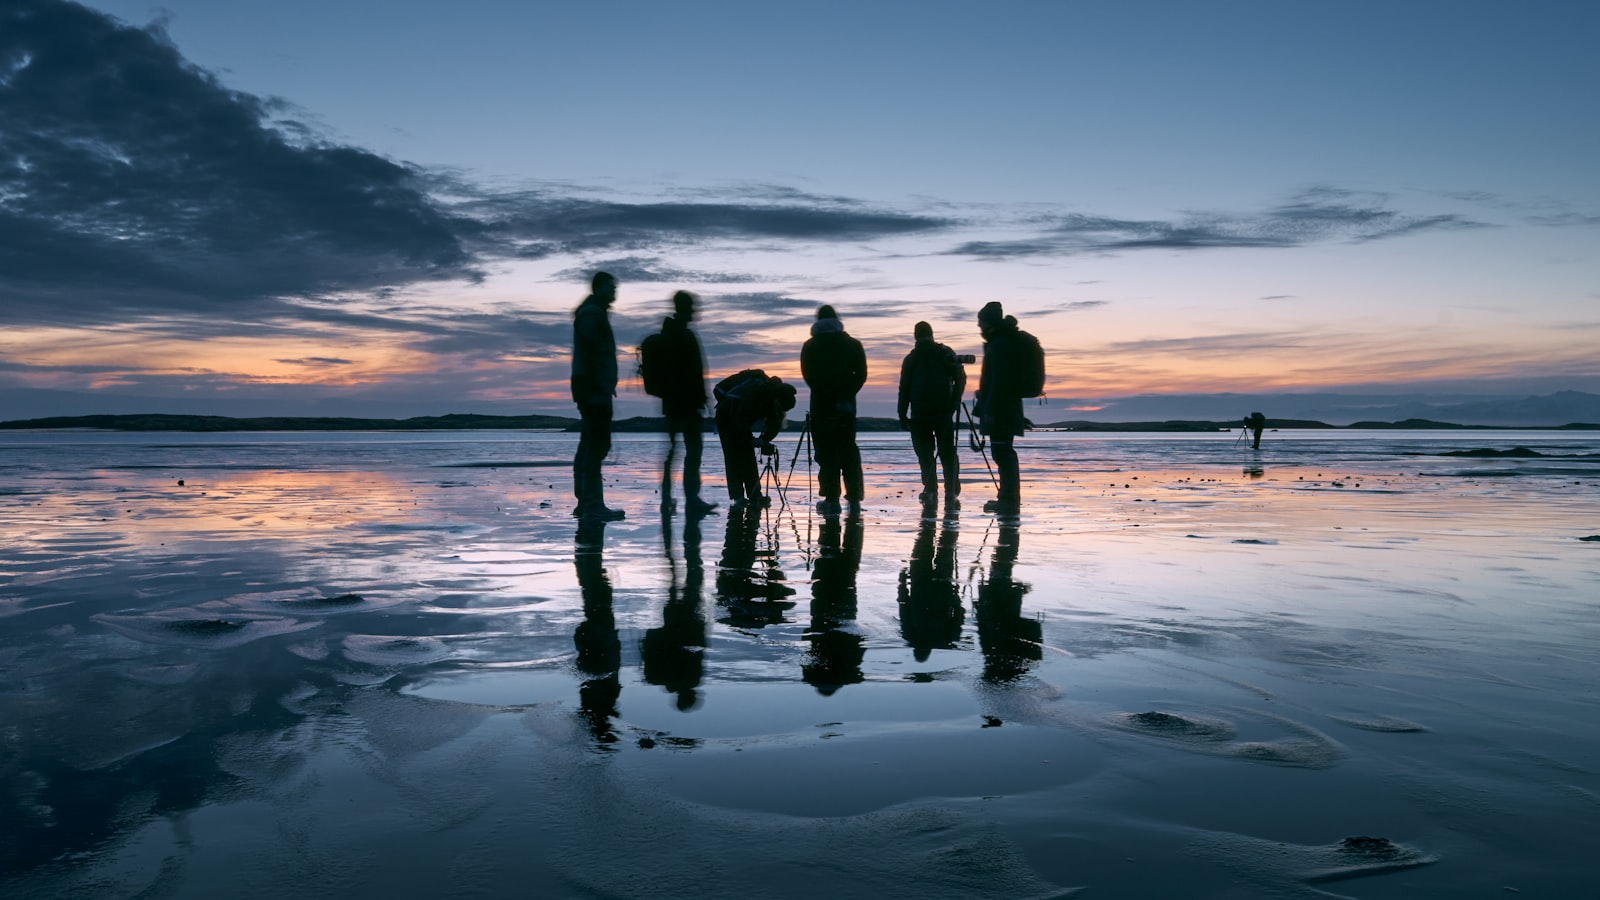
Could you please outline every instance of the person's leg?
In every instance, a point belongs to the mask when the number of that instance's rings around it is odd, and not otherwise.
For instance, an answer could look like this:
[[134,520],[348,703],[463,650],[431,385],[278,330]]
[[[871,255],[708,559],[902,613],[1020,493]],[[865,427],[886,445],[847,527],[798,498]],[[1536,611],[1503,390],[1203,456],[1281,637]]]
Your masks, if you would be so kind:
[[688,415],[683,418],[680,424],[684,443],[683,479],[685,496],[691,506],[701,501],[701,475],[700,470],[703,451],[703,419],[698,415]]
[[[954,423],[947,419],[938,423],[933,430],[933,438],[937,445],[938,456],[943,473],[947,503],[960,495],[960,473],[959,456],[956,443]],[[931,460],[928,468],[931,469]]]
[[750,440],[748,426],[743,426],[731,417],[718,417],[717,422],[718,437],[723,452],[728,495],[733,502],[744,498],[744,487],[743,472],[740,466],[745,456],[750,453]]
[[856,438],[854,418],[852,417],[842,434],[843,440],[841,466],[844,483],[845,496],[851,503],[858,506],[864,498],[864,474],[860,450]]
[[667,416],[666,421],[668,445],[663,463],[660,490],[661,503],[664,508],[672,503],[672,470],[678,444],[678,423],[675,417]]
[[842,450],[838,424],[832,418],[820,418],[814,415],[812,419],[812,432],[818,469],[818,493],[826,501],[838,501],[840,494],[840,470]]
[[924,501],[937,493],[938,485],[934,456],[935,446],[935,430],[927,420],[912,420],[910,431],[912,444],[919,466],[922,485],[922,493]]
[[1014,435],[991,436],[990,447],[999,479],[999,493],[998,500],[1001,507],[1010,510],[1016,510],[1020,505],[1020,482],[1019,461],[1014,445]]
[[580,510],[586,513],[591,509],[604,510],[602,467],[604,459],[609,455],[611,443],[610,433],[612,417],[612,404],[591,404],[580,406],[581,421],[579,445],[574,466],[575,492],[579,492],[578,498]]

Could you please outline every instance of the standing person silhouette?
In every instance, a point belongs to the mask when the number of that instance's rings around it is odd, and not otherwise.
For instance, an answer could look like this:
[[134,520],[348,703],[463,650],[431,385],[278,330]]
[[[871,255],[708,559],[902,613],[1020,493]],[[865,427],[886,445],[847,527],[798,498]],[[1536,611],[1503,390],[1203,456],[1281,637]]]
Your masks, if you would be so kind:
[[867,378],[867,362],[862,344],[846,332],[832,305],[823,305],[817,311],[810,338],[803,345],[801,355],[802,375],[811,392],[811,428],[819,471],[819,492],[822,498],[816,507],[824,515],[839,515],[841,478],[850,516],[859,516],[864,492],[864,481],[860,452],[856,442],[856,396]]
[[977,320],[985,342],[979,387],[975,395],[975,414],[982,432],[989,437],[993,460],[998,474],[998,498],[984,504],[984,511],[1016,516],[1020,509],[1020,477],[1018,457],[1014,445],[1015,437],[1022,435],[1029,424],[1023,414],[1022,400],[1026,391],[1021,365],[1031,352],[1029,341],[1019,329],[1015,317],[1005,315],[1001,303],[992,300],[979,310]]
[[913,448],[918,460],[923,488],[921,499],[928,508],[938,499],[939,480],[935,464],[935,449],[944,477],[946,510],[959,510],[959,459],[955,440],[954,417],[967,383],[966,372],[955,354],[948,346],[934,341],[931,324],[920,320],[914,327],[915,346],[902,363],[899,385],[897,413],[901,428],[910,431]]
[[689,327],[696,314],[696,296],[688,291],[677,291],[673,298],[674,316],[665,319],[658,337],[660,357],[649,361],[649,365],[660,365],[660,383],[655,386],[659,391],[669,442],[663,465],[661,492],[663,508],[670,510],[672,503],[672,468],[680,434],[684,447],[683,476],[686,514],[692,517],[703,516],[717,509],[717,504],[702,500],[700,472],[704,429],[702,413],[707,403],[704,355],[697,337]]
[[573,514],[579,518],[612,521],[624,518],[625,512],[605,507],[602,465],[611,448],[611,428],[618,373],[615,342],[608,313],[616,298],[616,279],[607,272],[596,272],[591,278],[591,292],[574,312],[574,335],[570,389],[581,419],[580,437],[573,464],[574,493],[578,502]]
[[1244,419],[1244,425],[1252,433],[1252,449],[1259,450],[1262,435],[1266,422],[1265,416],[1259,412],[1253,412]]

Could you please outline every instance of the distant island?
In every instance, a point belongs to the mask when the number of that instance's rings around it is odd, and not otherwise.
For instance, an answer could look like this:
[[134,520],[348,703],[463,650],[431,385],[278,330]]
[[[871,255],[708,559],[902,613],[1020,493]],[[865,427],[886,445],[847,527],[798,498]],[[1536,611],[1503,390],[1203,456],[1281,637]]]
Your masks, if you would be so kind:
[[[341,417],[234,417],[156,414],[130,414],[52,417],[0,422],[0,430],[95,430],[139,432],[392,431],[528,430],[552,432],[578,432],[580,421],[570,417],[542,415],[512,416],[457,414],[399,419],[376,419]],[[1490,426],[1464,425],[1421,419],[1407,419],[1395,422],[1363,421],[1339,427],[1316,420],[1266,419],[1268,430],[1315,429],[1369,430],[1384,429],[1415,430],[1600,430],[1600,424],[1575,423],[1559,426]],[[1139,422],[1101,422],[1074,420],[1037,424],[1037,430],[1087,432],[1154,432],[1187,433],[1228,432],[1240,427],[1240,421],[1174,420]],[[632,417],[615,421],[613,430],[620,433],[664,432],[664,420],[659,417]],[[888,417],[863,417],[857,421],[859,432],[898,432],[898,421]],[[789,421],[785,430],[796,433],[804,428],[804,417]]]

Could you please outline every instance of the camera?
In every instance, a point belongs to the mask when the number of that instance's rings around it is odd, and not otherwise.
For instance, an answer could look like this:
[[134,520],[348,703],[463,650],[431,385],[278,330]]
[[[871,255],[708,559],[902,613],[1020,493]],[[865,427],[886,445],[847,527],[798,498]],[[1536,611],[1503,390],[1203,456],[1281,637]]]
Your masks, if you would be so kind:
[[762,455],[772,456],[777,454],[777,449],[775,445],[769,441],[764,441],[759,438],[754,438],[754,445]]
[[956,359],[957,363],[962,365],[973,364],[977,362],[976,356],[973,354],[957,354]]

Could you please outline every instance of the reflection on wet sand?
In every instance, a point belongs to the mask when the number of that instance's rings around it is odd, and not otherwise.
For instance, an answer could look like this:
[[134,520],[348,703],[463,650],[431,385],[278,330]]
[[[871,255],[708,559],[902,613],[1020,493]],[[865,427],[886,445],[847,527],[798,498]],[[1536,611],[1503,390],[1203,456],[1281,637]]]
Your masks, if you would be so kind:
[[940,520],[924,516],[908,564],[900,573],[898,602],[902,636],[918,662],[925,662],[934,650],[955,649],[960,641],[965,620],[965,612],[955,571],[957,525],[953,518]]
[[619,740],[610,720],[618,715],[617,705],[620,694],[621,645],[614,614],[612,584],[604,568],[603,553],[605,521],[594,517],[580,524],[575,544],[574,564],[582,598],[583,618],[574,633],[574,643],[577,653],[575,667],[581,679],[579,690],[579,714],[602,749]]
[[1031,590],[1031,586],[1016,579],[1013,574],[1019,551],[1019,527],[1015,518],[1000,518],[998,541],[995,545],[987,578],[980,582],[974,607],[979,642],[984,661],[982,679],[993,684],[1003,684],[1023,677],[1042,657],[1042,624],[1037,618],[1023,615],[1022,598]]
[[785,576],[779,566],[778,532],[775,528],[763,533],[763,510],[752,505],[729,510],[723,549],[716,578],[717,603],[723,611],[720,622],[738,628],[759,628],[786,622],[785,613],[796,605],[785,599],[795,593],[785,582]]
[[861,563],[863,526],[859,517],[851,516],[841,521],[839,517],[825,518],[820,530],[818,554],[814,564],[810,625],[803,637],[810,649],[802,665],[802,679],[820,694],[831,695],[846,685],[863,681],[862,664],[866,654],[865,637],[855,627],[857,612],[857,576]]
[[682,572],[680,577],[678,562],[673,556],[671,515],[663,517],[663,534],[670,575],[668,595],[662,610],[662,625],[647,630],[640,644],[641,666],[644,682],[662,687],[675,696],[677,709],[688,712],[700,704],[698,689],[703,677],[706,649],[708,645],[708,625],[703,608],[704,568],[701,555],[701,525],[699,516],[690,516],[684,524]]

